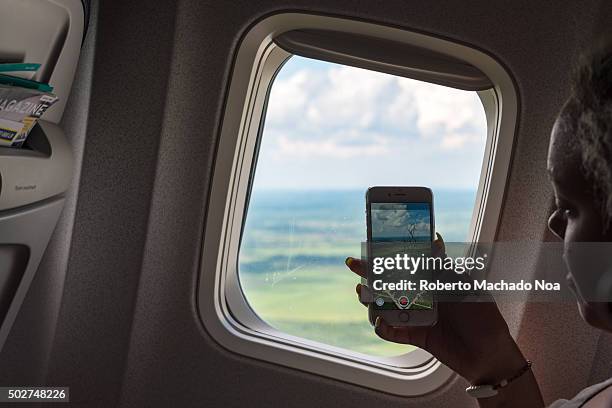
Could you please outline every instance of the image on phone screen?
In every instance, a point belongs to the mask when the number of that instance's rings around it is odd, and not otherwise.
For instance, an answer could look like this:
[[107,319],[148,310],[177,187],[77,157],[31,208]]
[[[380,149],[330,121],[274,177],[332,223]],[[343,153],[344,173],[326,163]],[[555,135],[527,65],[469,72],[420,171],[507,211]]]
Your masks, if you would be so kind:
[[[398,254],[407,254],[414,257],[428,256],[431,252],[432,236],[432,216],[430,203],[424,202],[396,202],[390,203],[372,202],[370,207],[371,215],[371,241],[375,257],[394,257]],[[433,308],[433,294],[426,291],[405,291],[373,290],[374,302],[373,306],[375,310],[428,310]],[[399,281],[403,279],[417,280],[426,278],[427,271],[417,271],[413,274],[405,270],[393,270],[385,272],[385,280],[390,281]]]

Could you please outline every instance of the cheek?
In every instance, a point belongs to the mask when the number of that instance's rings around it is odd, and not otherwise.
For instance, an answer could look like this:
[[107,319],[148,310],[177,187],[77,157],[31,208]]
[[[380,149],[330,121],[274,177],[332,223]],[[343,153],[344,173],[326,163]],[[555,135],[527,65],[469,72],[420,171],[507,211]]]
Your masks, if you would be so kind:
[[[612,331],[612,303],[605,301],[594,301],[592,292],[597,289],[592,286],[593,282],[589,282],[589,277],[584,275],[585,271],[582,271],[583,274],[579,276],[572,276],[571,281],[573,281],[573,289],[574,293],[581,292],[577,297],[577,303],[580,314],[583,320],[591,326],[608,331]],[[608,293],[607,300],[610,296]]]
[[603,233],[603,224],[601,218],[595,209],[591,208],[580,208],[578,217],[568,219],[568,220],[565,232],[565,242],[605,242],[607,240]]
[[[611,244],[606,240],[602,233],[602,226],[599,217],[577,217],[568,221],[564,243],[564,259],[572,281],[578,296],[579,302],[583,302],[581,309],[584,318],[588,321],[594,319],[593,310],[583,309],[587,305],[594,306],[593,304],[599,302],[609,302],[612,298],[612,276],[608,276],[612,270]],[[601,318],[601,312],[597,318]]]
[[600,298],[599,288],[600,281],[610,266],[609,245],[605,244],[592,244],[596,242],[603,242],[602,227],[599,217],[583,211],[578,213],[583,215],[568,219],[564,240],[564,259],[568,270],[574,283],[576,291],[580,294],[580,298],[584,301],[591,302]]
[[607,331],[612,331],[612,304],[605,302],[593,302],[582,304],[579,301],[578,306],[580,314],[584,321],[588,323],[590,326]]

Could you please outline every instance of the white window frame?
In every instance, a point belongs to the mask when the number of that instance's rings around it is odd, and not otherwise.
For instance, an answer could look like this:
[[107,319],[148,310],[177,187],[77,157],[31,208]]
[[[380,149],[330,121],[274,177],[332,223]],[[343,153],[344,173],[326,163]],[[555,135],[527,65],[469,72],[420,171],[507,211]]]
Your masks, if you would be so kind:
[[278,331],[261,320],[249,306],[242,292],[238,276],[238,255],[252,168],[270,85],[278,68],[291,55],[274,44],[273,37],[286,31],[300,29],[328,29],[372,36],[427,48],[468,62],[486,74],[494,85],[493,90],[478,92],[485,108],[488,126],[488,134],[470,236],[480,242],[493,242],[502,206],[514,138],[517,114],[517,97],[512,79],[498,62],[481,51],[436,37],[390,27],[346,19],[298,13],[283,13],[266,18],[255,25],[243,37],[234,61],[215,161],[208,206],[196,307],[206,330],[219,344],[232,352],[327,377],[402,396],[422,395],[436,390],[452,377],[453,372],[423,350],[416,350],[403,356],[388,358],[370,356],[304,339]]

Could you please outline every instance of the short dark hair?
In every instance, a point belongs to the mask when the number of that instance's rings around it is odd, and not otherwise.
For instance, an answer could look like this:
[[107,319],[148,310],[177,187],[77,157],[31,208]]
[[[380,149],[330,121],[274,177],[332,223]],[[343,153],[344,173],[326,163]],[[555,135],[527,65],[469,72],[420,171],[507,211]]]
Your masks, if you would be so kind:
[[595,48],[588,54],[583,56],[575,72],[572,87],[572,93],[562,112],[566,123],[575,134],[581,154],[582,163],[586,178],[592,183],[593,193],[597,203],[601,208],[601,212],[605,232],[609,229],[612,222],[612,42],[600,42],[601,45]]

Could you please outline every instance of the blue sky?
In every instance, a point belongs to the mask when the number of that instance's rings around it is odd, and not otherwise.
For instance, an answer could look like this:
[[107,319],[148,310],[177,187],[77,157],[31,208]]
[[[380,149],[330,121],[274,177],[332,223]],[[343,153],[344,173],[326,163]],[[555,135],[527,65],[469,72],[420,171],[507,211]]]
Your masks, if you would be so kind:
[[255,180],[255,189],[364,189],[376,185],[420,185],[434,188],[475,189],[479,178],[486,136],[486,122],[484,110],[477,94],[390,75],[293,56],[282,68],[272,86]]

